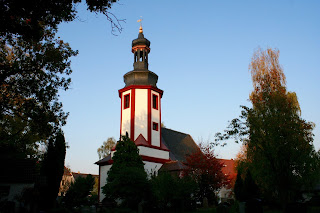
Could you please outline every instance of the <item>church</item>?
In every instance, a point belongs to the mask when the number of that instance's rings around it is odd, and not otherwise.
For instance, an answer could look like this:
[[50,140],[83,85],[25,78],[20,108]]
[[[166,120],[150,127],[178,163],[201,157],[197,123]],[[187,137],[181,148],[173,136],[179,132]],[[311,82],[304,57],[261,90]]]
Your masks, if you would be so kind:
[[[139,153],[144,163],[144,167],[147,173],[158,172],[160,169],[172,172],[180,172],[183,168],[186,155],[194,152],[199,148],[190,135],[169,129],[161,127],[161,99],[163,95],[163,91],[157,87],[158,75],[148,70],[148,55],[150,52],[150,41],[144,37],[142,26],[140,26],[138,37],[132,41],[132,51],[134,59],[133,65],[134,69],[124,75],[124,79],[125,87],[119,90],[119,95],[121,102],[120,135],[124,135],[128,133],[130,139],[135,143],[139,150]],[[112,148],[111,154],[95,163],[99,166],[99,203],[104,199],[104,195],[100,189],[106,184],[107,174],[113,163],[112,158],[116,148]]]

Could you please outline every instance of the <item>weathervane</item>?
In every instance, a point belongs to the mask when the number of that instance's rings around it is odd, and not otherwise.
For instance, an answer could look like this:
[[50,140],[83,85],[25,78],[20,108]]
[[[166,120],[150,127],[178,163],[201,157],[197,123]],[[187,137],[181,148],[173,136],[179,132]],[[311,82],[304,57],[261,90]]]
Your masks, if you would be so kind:
[[143,21],[142,16],[140,16],[140,19],[136,21],[140,23],[140,26],[139,33],[143,33],[142,24],[142,19]]

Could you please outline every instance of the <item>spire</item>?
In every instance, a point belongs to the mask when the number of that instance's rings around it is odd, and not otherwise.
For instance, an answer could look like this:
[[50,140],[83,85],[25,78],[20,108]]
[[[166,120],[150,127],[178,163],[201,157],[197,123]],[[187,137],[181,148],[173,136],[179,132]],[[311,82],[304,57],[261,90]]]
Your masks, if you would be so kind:
[[141,27],[141,19],[137,21],[140,22],[140,25],[138,37],[132,41],[132,52],[134,56],[133,71],[129,72],[128,73],[124,75],[124,79],[126,86],[133,85],[151,85],[156,87],[157,79],[158,81],[158,76],[154,73],[148,70],[148,55],[150,52],[150,41],[144,37],[142,25]]
[[141,23],[141,20],[140,22],[140,26],[139,31],[138,38],[133,40],[132,43],[132,53],[134,53],[134,62],[133,67],[134,65],[134,70],[148,70],[148,55],[150,52],[150,41],[144,37],[143,30]]
[[136,21],[140,23],[139,33],[140,35],[140,33],[143,34],[142,21],[142,19],[143,21],[142,16],[139,17],[142,17],[138,20]]

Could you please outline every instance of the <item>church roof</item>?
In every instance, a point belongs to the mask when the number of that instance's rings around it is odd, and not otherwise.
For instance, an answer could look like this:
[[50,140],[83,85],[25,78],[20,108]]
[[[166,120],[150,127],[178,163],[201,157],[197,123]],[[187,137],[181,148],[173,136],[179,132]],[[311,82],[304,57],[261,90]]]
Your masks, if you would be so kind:
[[94,178],[99,178],[99,175],[90,174],[77,172],[72,172],[72,174],[75,180],[80,177],[85,178],[89,175],[90,175]]
[[111,158],[111,154],[108,155],[108,156],[104,158],[99,160],[100,161],[95,162],[95,164],[103,166],[101,165],[107,165],[112,163],[110,162],[113,162]]
[[[186,160],[186,155],[190,154],[194,152],[199,148],[190,135],[180,132],[166,128],[161,127],[161,136],[162,134],[161,141],[161,148],[165,150],[169,148],[169,157],[171,161],[176,161],[185,162]],[[100,165],[104,165],[111,164],[112,162],[111,155],[108,155],[108,156],[96,162],[95,164]],[[146,141],[142,135],[140,135],[135,142],[137,146],[149,145]],[[175,166],[177,166],[176,163]]]
[[181,171],[187,168],[186,164],[185,166],[181,161],[171,161],[169,162],[165,162],[167,163],[163,164],[159,170],[159,172],[163,171],[167,171],[171,172],[176,171]]
[[64,171],[63,175],[66,176],[72,176],[72,171],[71,173],[70,169],[68,169],[65,165],[64,167]]
[[146,45],[148,48],[150,45],[150,41],[144,37],[144,36],[143,32],[139,32],[138,37],[138,38],[133,40],[132,43],[132,47],[136,46],[137,45]]
[[235,179],[237,175],[235,163],[236,162],[232,159],[218,159],[223,165],[222,172],[226,175],[228,175],[230,179]]
[[190,135],[180,132],[166,128],[161,128],[162,141],[170,151],[169,154],[170,159],[176,161],[180,161],[185,162],[186,160],[186,155],[190,154],[194,152],[199,149],[199,148]]

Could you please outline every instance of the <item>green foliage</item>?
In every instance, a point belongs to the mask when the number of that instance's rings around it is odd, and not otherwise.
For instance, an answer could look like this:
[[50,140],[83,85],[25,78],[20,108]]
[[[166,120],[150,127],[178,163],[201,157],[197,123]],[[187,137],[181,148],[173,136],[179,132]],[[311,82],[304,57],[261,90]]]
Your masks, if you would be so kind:
[[149,185],[147,179],[147,174],[144,169],[144,165],[140,156],[139,151],[135,144],[127,136],[123,136],[122,140],[118,141],[116,147],[116,151],[113,157],[113,164],[111,168],[108,173],[107,183],[102,189],[103,193],[105,194],[107,199],[116,200],[122,200],[121,206],[130,208],[136,210],[140,202],[145,199],[149,191]]
[[284,206],[294,198],[296,193],[300,191],[302,187],[309,187],[316,181],[319,176],[319,172],[317,168],[319,164],[319,154],[314,150],[313,143],[313,132],[314,124],[301,118],[301,114],[299,104],[295,93],[291,93],[286,90],[285,79],[282,69],[278,61],[279,51],[269,49],[266,51],[258,50],[253,57],[250,67],[252,75],[254,90],[250,96],[253,107],[251,108],[242,106],[243,109],[240,118],[232,120],[225,134],[217,133],[217,140],[224,140],[233,137],[238,141],[244,142],[247,146],[246,161],[248,168],[252,173],[253,178],[258,185],[265,197],[281,202]]
[[256,103],[253,109],[248,110],[248,116],[247,121],[250,126],[249,136],[248,151],[247,155],[250,160],[250,167],[260,186],[265,192],[278,199],[283,203],[287,203],[291,199],[293,194],[301,189],[302,185],[308,185],[313,181],[309,178],[317,168],[313,167],[315,156],[314,148],[312,144],[313,140],[313,136],[312,132],[314,125],[300,118],[295,109],[288,100],[286,94],[276,93],[264,95],[268,101],[264,103]]
[[90,198],[90,194],[93,188],[93,186],[95,182],[94,178],[90,175],[89,175],[85,178],[81,177],[81,176],[76,179],[71,185],[65,196],[62,201],[66,207],[70,208],[74,207],[78,207],[82,205],[92,205],[94,201]]
[[214,204],[216,201],[216,197],[215,195],[218,190],[224,186],[230,183],[229,177],[222,173],[223,164],[216,158],[214,151],[210,145],[205,145],[200,144],[200,148],[191,154],[186,157],[186,162],[184,162],[187,167],[184,171],[184,175],[192,178],[197,184],[197,190],[195,196],[197,197],[198,201],[202,202],[205,197],[207,198],[210,204]]
[[92,192],[91,193],[92,196],[96,196],[94,195],[98,196],[99,188],[99,178],[95,178],[95,181]]
[[[56,36],[58,25],[62,22],[71,21],[75,19],[77,13],[76,6],[82,0],[49,0],[45,1],[41,0],[25,1],[6,0],[1,2],[0,7],[0,100],[0,154],[7,153],[15,153],[19,152],[24,158],[28,155],[34,157],[38,157],[38,145],[45,145],[50,136],[55,135],[66,122],[68,114],[63,111],[62,104],[59,100],[58,92],[61,90],[67,90],[71,81],[69,77],[72,71],[70,65],[70,58],[77,55],[77,51],[72,50],[68,43]],[[107,11],[116,0],[106,0],[102,1],[88,0],[86,2],[89,11],[103,13],[111,23],[112,27],[121,31],[121,26],[118,19]]]
[[41,193],[42,201],[41,205],[47,208],[53,207],[57,196],[59,191],[60,184],[64,171],[64,163],[66,151],[66,145],[64,136],[60,131],[54,139],[50,139],[47,151],[44,157],[44,162],[43,160],[41,171],[42,169],[42,174],[46,177],[47,183],[47,187],[41,189]]
[[243,201],[245,200],[244,189],[244,184],[241,176],[241,172],[238,171],[236,181],[234,186],[234,190],[235,198],[239,201]]
[[251,173],[249,169],[246,173],[246,175],[244,181],[244,190],[246,199],[260,198],[259,197],[260,195],[258,186],[257,185],[253,179]]
[[157,176],[153,176],[151,180],[153,199],[150,204],[156,209],[161,210],[161,212],[175,211],[175,212],[179,211],[188,210],[195,208],[195,199],[193,196],[197,188],[197,184],[189,177],[179,178],[178,176],[174,176],[166,172],[162,172]]
[[250,199],[257,198],[261,197],[260,196],[259,190],[257,185],[253,179],[251,175],[251,174],[250,170],[248,170],[245,175],[244,181],[242,178],[241,172],[238,172],[237,177],[234,188],[234,191],[236,199],[240,201],[246,201]]
[[18,36],[12,40],[3,40],[0,44],[0,91],[0,121],[1,125],[0,130],[1,151],[19,151],[28,155],[33,155],[35,144],[40,141],[43,142],[56,133],[65,123],[67,116],[62,109],[62,103],[58,101],[58,93],[59,89],[67,89],[71,79],[66,77],[71,73],[69,57],[77,55],[77,53],[71,49],[67,43],[63,43],[60,39],[53,39],[54,33],[48,32],[45,39],[41,42],[27,42]]
[[[1,13],[0,26],[0,37],[5,36],[12,39],[14,35],[21,35],[23,39],[28,41],[32,40],[37,41],[41,41],[45,36],[47,30],[57,30],[59,23],[73,21],[77,15],[77,4],[83,1],[79,0],[51,0],[41,1],[43,0],[23,1],[7,0],[1,2],[0,9]],[[107,10],[118,0],[105,0],[101,1],[93,0],[86,0],[87,8],[90,12],[100,13],[104,14],[111,23],[113,28],[119,28],[121,33],[121,24],[119,27],[119,21],[114,17],[110,17],[111,13]]]

